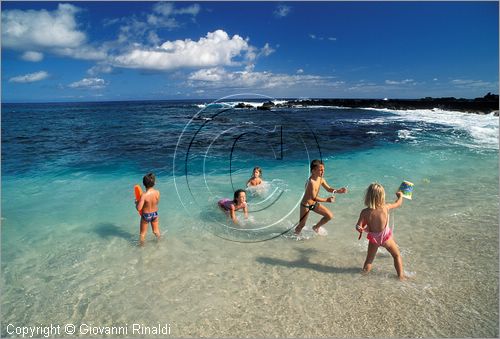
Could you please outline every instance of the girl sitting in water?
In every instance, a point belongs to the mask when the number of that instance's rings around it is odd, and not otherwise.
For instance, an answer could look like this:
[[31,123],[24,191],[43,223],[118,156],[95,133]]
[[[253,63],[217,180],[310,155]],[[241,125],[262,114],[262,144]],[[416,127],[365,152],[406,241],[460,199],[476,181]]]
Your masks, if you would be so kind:
[[368,188],[365,195],[365,205],[368,207],[361,211],[359,218],[357,222],[356,229],[360,234],[360,239],[363,231],[368,232],[367,239],[369,240],[367,256],[362,270],[367,273],[372,269],[372,263],[378,250],[379,246],[385,247],[392,256],[394,260],[394,265],[400,280],[405,280],[402,260],[398,246],[392,236],[392,231],[389,225],[389,210],[400,207],[403,201],[402,194],[400,191],[396,192],[397,200],[393,203],[385,204],[385,191],[382,185],[373,182]]
[[246,220],[248,217],[248,210],[246,200],[246,193],[244,189],[239,189],[234,192],[234,198],[235,199],[231,200],[227,198],[219,200],[218,203],[219,208],[225,212],[225,214],[230,216],[234,224],[238,224],[238,221],[234,212],[243,208],[244,215]]
[[261,184],[262,182],[261,175],[262,177],[262,170],[260,167],[256,166],[257,167],[254,167],[252,176],[247,182],[247,187],[252,186],[256,186]]

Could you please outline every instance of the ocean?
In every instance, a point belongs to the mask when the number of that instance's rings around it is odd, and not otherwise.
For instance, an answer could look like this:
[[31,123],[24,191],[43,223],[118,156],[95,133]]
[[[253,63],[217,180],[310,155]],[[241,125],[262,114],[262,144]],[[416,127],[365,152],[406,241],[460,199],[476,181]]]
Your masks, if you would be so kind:
[[[33,330],[37,337],[467,337],[499,337],[499,167],[498,117],[437,110],[400,111],[327,107],[280,107],[268,111],[233,108],[238,98],[228,98],[212,104],[202,101],[167,101],[18,104],[2,104],[1,265],[1,337],[22,337],[23,331]],[[366,235],[360,241],[354,229],[368,185],[375,181],[385,186],[388,201],[392,201],[402,180],[414,183],[413,198],[391,213],[395,239],[400,248],[408,281],[398,282],[392,259],[385,249],[379,249],[371,274],[360,274],[367,250]],[[325,161],[325,179],[335,188],[348,186],[348,194],[337,194],[335,203],[325,204],[335,215],[325,227],[329,236],[316,236],[310,229],[320,218],[312,213],[300,238],[290,234],[300,217],[298,207],[313,158]],[[149,228],[144,247],[139,247],[139,217],[134,205],[133,187],[147,172],[155,172],[161,197],[159,207],[161,238],[158,242]],[[239,225],[233,225],[215,205],[219,198],[231,198],[235,189],[244,188],[254,166],[261,166],[265,183],[260,189],[248,191],[249,219],[238,213]],[[247,104],[252,105],[263,98],[250,98]]]

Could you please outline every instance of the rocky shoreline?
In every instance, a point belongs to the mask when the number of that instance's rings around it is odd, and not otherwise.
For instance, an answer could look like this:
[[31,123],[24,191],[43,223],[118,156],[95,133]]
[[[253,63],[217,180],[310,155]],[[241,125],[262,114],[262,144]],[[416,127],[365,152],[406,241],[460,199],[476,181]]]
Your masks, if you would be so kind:
[[[282,103],[276,104],[271,101],[266,102],[256,108],[262,110],[269,110],[273,108],[286,107],[331,106],[351,108],[373,108],[403,110],[428,109],[436,109],[481,114],[489,114],[494,113],[497,117],[499,114],[499,96],[494,94],[489,93],[482,98],[468,99],[458,99],[453,97],[412,99],[299,99],[289,100]],[[243,104],[236,105],[236,108],[250,108]]]

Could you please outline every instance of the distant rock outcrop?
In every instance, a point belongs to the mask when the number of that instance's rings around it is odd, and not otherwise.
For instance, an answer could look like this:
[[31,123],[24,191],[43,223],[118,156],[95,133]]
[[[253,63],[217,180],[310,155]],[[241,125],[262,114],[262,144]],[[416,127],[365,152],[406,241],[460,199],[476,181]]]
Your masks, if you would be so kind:
[[333,106],[355,108],[380,108],[400,110],[429,109],[437,109],[466,112],[481,114],[488,114],[494,112],[498,116],[499,106],[499,95],[488,93],[483,98],[467,99],[450,97],[436,98],[428,97],[420,99],[319,99],[297,100],[290,100],[283,104],[284,107],[303,106]]
[[255,107],[249,104],[246,104],[242,102],[241,102],[239,103],[233,107],[236,108],[253,108]]
[[266,102],[265,102],[260,106],[257,107],[257,109],[262,110],[272,110],[270,109],[276,106],[272,101],[268,101]]

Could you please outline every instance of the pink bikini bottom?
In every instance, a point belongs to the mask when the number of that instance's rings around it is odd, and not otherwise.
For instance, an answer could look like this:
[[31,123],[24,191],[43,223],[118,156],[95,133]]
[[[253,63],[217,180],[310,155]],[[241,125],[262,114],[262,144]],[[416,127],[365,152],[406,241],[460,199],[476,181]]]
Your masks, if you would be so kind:
[[391,238],[392,234],[392,230],[390,227],[386,226],[384,230],[381,232],[368,232],[367,239],[368,239],[370,243],[380,246],[383,246],[385,242]]

